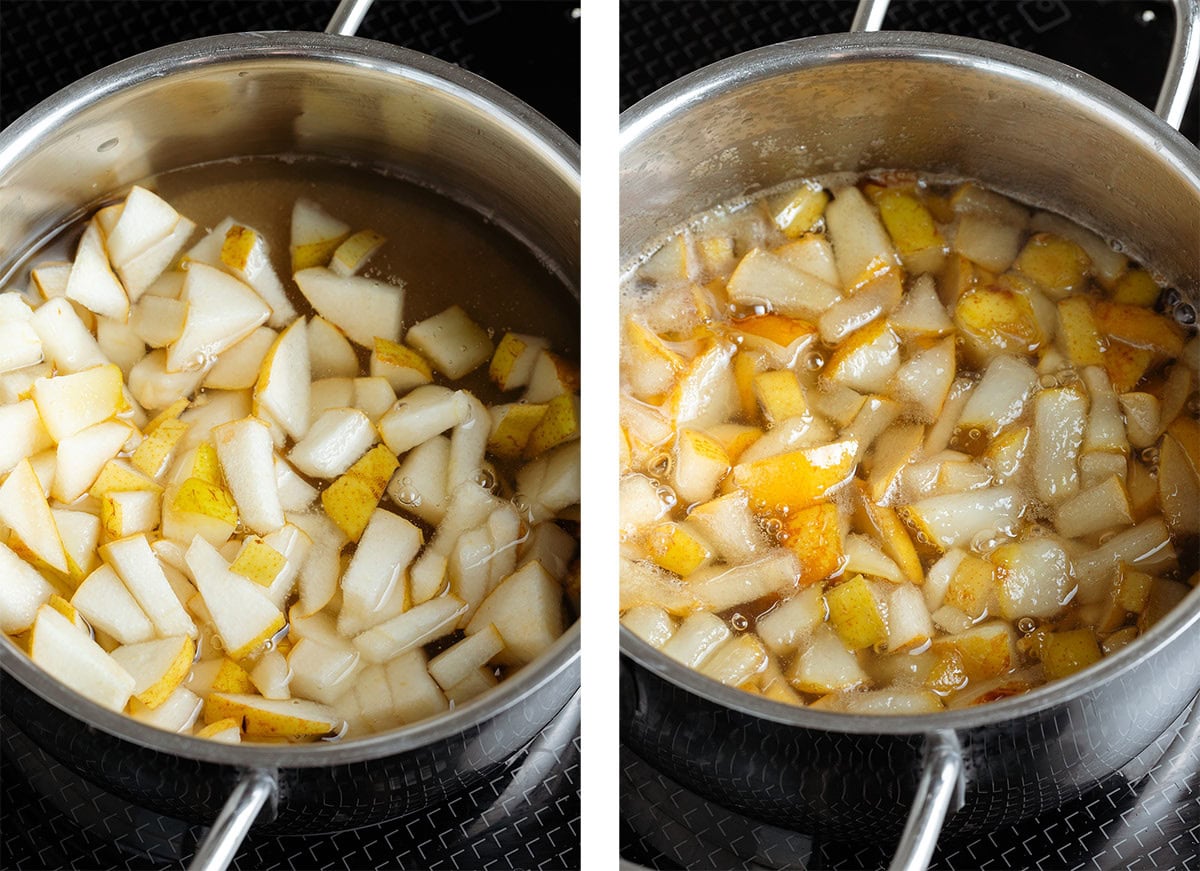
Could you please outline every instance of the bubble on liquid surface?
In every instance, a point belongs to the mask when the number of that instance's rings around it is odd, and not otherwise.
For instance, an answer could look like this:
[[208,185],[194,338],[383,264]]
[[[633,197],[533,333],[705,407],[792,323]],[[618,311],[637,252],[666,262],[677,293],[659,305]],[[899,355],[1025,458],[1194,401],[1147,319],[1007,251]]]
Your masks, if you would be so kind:
[[749,621],[747,617],[740,613],[734,613],[730,619],[731,626],[738,631],[746,631],[749,627]]

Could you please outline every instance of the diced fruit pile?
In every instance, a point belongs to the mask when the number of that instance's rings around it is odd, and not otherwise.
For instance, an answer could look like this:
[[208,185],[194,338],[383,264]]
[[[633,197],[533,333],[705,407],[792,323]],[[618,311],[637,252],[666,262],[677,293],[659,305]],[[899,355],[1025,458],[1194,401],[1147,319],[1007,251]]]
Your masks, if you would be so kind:
[[[485,691],[550,647],[578,607],[579,400],[577,372],[540,338],[507,332],[498,343],[458,305],[404,329],[404,287],[356,274],[386,240],[371,231],[356,232],[306,199],[294,203],[289,282],[279,279],[264,236],[230,217],[187,248],[197,227],[151,191],[135,186],[124,201],[101,210],[87,223],[73,262],[44,262],[32,268],[30,290],[0,295],[0,628],[50,674],[97,703],[163,729],[229,742],[353,737],[434,716]],[[501,403],[491,405],[450,383],[486,365]]]
[[890,172],[828,186],[807,182],[697,217],[632,272],[623,291],[620,522],[622,623],[651,645],[713,679],[780,702],[858,713],[920,713],[970,705],[1020,693],[1076,672],[1136,639],[1200,583],[1200,348],[1194,307],[1092,233],[1056,215],[1034,211],[980,186]]

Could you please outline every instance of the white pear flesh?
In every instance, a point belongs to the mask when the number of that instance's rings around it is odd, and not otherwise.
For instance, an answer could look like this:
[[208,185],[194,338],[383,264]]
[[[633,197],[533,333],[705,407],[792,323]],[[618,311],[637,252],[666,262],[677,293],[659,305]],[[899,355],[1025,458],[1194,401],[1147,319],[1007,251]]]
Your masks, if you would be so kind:
[[80,584],[69,601],[93,627],[110,635],[123,645],[134,644],[150,640],[155,636],[154,626],[114,570],[109,565],[101,565]]
[[320,316],[314,316],[309,323],[309,347],[311,372],[314,379],[337,377],[352,378],[358,374],[360,367],[358,359],[353,347],[341,330]]
[[236,504],[243,523],[255,532],[265,534],[275,531],[285,524],[274,472],[274,445],[268,427],[254,417],[247,418],[223,424],[212,430],[212,436],[224,477]]
[[254,290],[234,277],[204,263],[193,263],[188,269],[181,298],[189,305],[182,333],[168,348],[166,367],[174,372],[210,367],[213,358],[251,333],[270,318],[270,309]]
[[123,286],[110,266],[99,228],[94,221],[89,224],[80,241],[67,284],[65,295],[67,299],[77,302],[95,314],[122,320],[127,318],[129,310],[129,298]]
[[57,447],[56,475],[50,491],[55,499],[65,504],[71,504],[83,495],[94,483],[106,463],[117,456],[135,432],[134,428],[122,421],[110,420],[90,426],[62,440]]
[[354,642],[364,658],[372,662],[385,662],[452,632],[460,615],[467,609],[467,603],[452,595],[445,595],[425,602],[395,617],[356,636]]
[[310,699],[325,704],[331,704],[347,689],[361,662],[360,653],[349,643],[329,645],[313,638],[304,637],[298,640],[289,652],[287,660],[292,673],[291,689],[296,696]]
[[39,573],[4,544],[0,542],[0,630],[11,635],[27,631],[33,624],[39,608],[48,601],[54,589]]
[[67,686],[98,704],[115,711],[122,711],[128,702],[135,684],[134,678],[122,668],[94,641],[50,605],[43,605],[38,611],[30,643],[30,654],[33,661]]
[[471,409],[468,395],[461,391],[453,391],[438,385],[425,385],[414,390],[397,400],[393,406],[380,420],[378,426],[384,442],[391,451],[398,456],[427,440],[466,421],[470,417]]
[[34,312],[30,321],[41,341],[45,359],[54,365],[59,373],[77,372],[110,362],[104,354],[94,336],[80,318],[70,302],[64,298],[56,298],[47,301]]
[[223,642],[226,655],[235,660],[241,659],[275,635],[285,624],[284,616],[257,584],[230,571],[228,564],[218,551],[202,538],[196,537],[189,547],[185,557],[199,591]]
[[453,305],[442,312],[415,324],[408,331],[405,338],[406,343],[421,353],[439,371],[450,379],[457,380],[487,362],[492,356],[493,346],[490,338],[485,330],[473,321],[461,307]]
[[37,411],[35,403],[31,400],[23,400],[13,404],[0,406],[0,473],[10,471],[18,462],[53,446],[53,442],[43,426]]
[[398,342],[402,328],[404,288],[359,276],[340,276],[324,267],[314,267],[296,272],[294,278],[301,291],[320,315],[342,330],[353,342],[365,347],[373,347],[375,336]]
[[326,411],[314,421],[308,432],[289,452],[288,458],[295,467],[303,473],[313,478],[332,479],[341,475],[376,442],[378,435],[369,418],[359,410],[351,408],[339,408]]
[[180,219],[179,213],[167,202],[152,192],[140,186],[134,186],[126,197],[118,219],[106,241],[109,257],[114,266],[121,267],[171,235]]
[[403,583],[406,569],[421,547],[423,537],[419,528],[403,518],[383,509],[376,509],[370,519],[341,581],[344,612],[367,614],[378,609],[392,593],[397,583]]
[[255,398],[293,439],[302,439],[308,430],[310,422],[310,399],[311,375],[306,321],[302,318],[295,321],[280,334],[264,359],[255,390]]
[[197,225],[182,216],[170,234],[117,269],[117,273],[128,294],[130,301],[135,303],[150,291],[171,264],[195,231]]
[[68,567],[64,548],[42,487],[29,460],[20,461],[0,487],[0,521],[19,537],[22,543],[40,559],[56,570],[67,574]]
[[509,664],[522,665],[531,661],[552,644],[563,632],[562,601],[562,587],[536,562],[531,562],[506,578],[481,604],[466,629],[469,635],[483,630],[492,624],[504,640],[505,648],[497,657],[497,661]]
[[384,672],[392,700],[392,714],[403,724],[416,722],[443,712],[449,708],[449,703],[445,695],[429,674],[425,653],[421,650],[413,650],[392,660],[385,665]]
[[177,597],[145,535],[138,535],[108,543],[100,548],[102,558],[113,567],[133,596],[154,625],[159,634],[165,636],[180,635],[197,636],[197,628]]
[[262,364],[277,338],[277,333],[268,327],[262,326],[257,328],[248,336],[219,355],[216,362],[205,377],[204,384],[206,388],[230,390],[239,390],[252,388],[257,381]]
[[41,339],[31,322],[32,312],[28,304],[20,294],[10,292],[0,294],[0,372],[10,371],[41,362],[44,356]]

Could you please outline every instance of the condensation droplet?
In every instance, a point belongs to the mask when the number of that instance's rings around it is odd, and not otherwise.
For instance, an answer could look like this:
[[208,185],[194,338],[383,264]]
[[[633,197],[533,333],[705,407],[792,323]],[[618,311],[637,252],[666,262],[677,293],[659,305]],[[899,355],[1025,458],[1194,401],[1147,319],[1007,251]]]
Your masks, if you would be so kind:
[[818,371],[824,366],[825,362],[823,355],[817,351],[811,351],[804,357],[803,364],[808,371]]

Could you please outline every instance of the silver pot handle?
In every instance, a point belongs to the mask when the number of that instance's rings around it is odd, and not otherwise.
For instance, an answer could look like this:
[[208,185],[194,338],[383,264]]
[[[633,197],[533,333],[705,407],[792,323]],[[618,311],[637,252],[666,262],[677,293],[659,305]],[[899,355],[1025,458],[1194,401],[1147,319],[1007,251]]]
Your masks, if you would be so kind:
[[923,871],[927,869],[947,814],[962,807],[965,789],[964,766],[961,747],[955,733],[948,730],[941,730],[927,735],[923,772],[911,810],[888,871]]
[[341,0],[333,15],[325,29],[324,33],[351,36],[355,34],[363,19],[375,0]]
[[246,771],[226,802],[218,816],[198,847],[189,866],[189,871],[225,871],[234,857],[246,834],[259,815],[264,806],[269,804],[269,812],[273,816],[275,803],[278,795],[278,784],[276,772],[263,769],[251,769]]
[[[1154,111],[1177,131],[1180,127],[1191,91],[1195,85],[1200,61],[1200,0],[1173,0],[1175,26],[1171,52]],[[850,30],[854,32],[875,32],[882,28],[890,0],[860,0]]]

